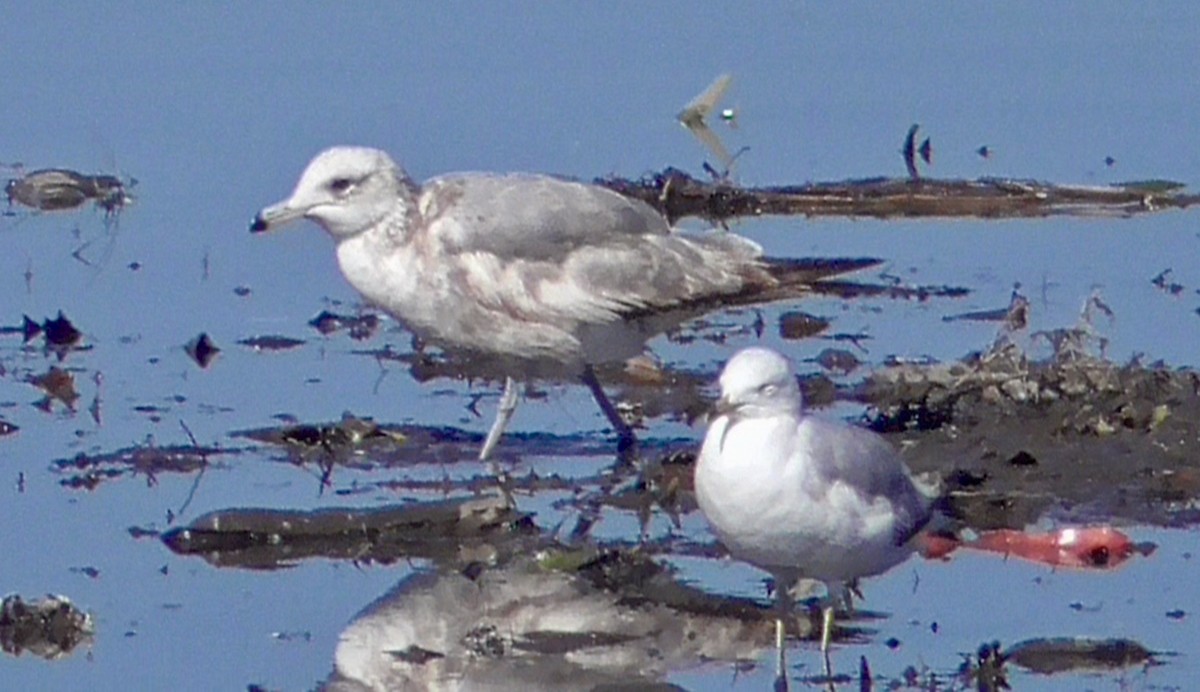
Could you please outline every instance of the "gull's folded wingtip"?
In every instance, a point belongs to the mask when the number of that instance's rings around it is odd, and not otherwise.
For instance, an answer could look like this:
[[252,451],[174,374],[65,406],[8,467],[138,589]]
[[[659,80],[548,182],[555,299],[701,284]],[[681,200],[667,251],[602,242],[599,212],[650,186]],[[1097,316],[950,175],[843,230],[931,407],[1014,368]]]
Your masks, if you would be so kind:
[[778,279],[785,280],[789,283],[814,282],[823,279],[868,269],[883,264],[883,259],[867,257],[837,257],[833,258],[765,258],[772,274]]

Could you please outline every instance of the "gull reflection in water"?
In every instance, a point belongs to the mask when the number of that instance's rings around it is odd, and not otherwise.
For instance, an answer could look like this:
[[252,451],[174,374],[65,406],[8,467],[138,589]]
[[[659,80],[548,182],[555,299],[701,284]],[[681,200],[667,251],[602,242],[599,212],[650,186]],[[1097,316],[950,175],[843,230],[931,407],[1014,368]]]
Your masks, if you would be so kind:
[[416,572],[361,612],[342,634],[335,653],[334,670],[322,689],[343,692],[371,690],[569,690],[675,688],[664,681],[668,673],[710,662],[753,662],[771,643],[771,611],[749,600],[708,595],[674,581],[666,570],[647,560],[631,569],[639,596],[622,587],[604,588],[583,569],[568,572],[546,569],[546,561],[526,556],[503,568]]

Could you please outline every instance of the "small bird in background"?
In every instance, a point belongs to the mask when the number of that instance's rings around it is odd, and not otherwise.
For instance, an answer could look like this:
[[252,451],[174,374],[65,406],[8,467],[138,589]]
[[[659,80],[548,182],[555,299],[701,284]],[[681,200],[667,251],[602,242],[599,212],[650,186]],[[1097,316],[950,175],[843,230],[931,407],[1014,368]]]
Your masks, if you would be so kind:
[[[727,73],[720,75],[703,91],[691,100],[676,116],[677,120],[695,136],[716,158],[726,172],[732,168],[735,158],[724,145],[720,138],[709,126],[707,121],[708,117],[723,97],[732,82],[732,76]],[[719,114],[727,122],[733,124],[737,114],[731,109],[726,109]]]
[[933,150],[930,137],[926,137],[918,147],[916,143],[916,136],[919,129],[919,124],[913,124],[907,134],[901,150],[910,180],[915,182],[920,180],[920,175],[915,161],[918,155],[928,165],[932,165]]

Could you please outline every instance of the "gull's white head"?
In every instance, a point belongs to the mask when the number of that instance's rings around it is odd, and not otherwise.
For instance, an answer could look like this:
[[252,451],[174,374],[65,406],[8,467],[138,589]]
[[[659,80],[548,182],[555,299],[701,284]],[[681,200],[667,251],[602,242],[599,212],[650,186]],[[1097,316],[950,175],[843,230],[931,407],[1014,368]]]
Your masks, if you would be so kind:
[[314,221],[337,239],[352,236],[374,226],[396,210],[409,194],[409,182],[405,173],[386,152],[372,148],[339,146],[327,149],[319,154],[309,163],[289,198],[262,210],[256,215],[250,226],[251,232],[262,232],[302,217]]
[[802,396],[794,374],[788,360],[776,351],[759,347],[750,347],[739,351],[728,361],[719,378],[721,394],[716,406],[717,413],[743,418],[760,417],[790,413],[799,414],[802,407]]

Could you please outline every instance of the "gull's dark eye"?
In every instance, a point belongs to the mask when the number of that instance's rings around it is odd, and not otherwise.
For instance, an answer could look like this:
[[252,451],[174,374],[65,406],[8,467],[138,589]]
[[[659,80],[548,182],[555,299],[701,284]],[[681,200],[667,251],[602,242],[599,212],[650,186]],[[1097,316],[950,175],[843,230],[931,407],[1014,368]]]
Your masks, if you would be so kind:
[[355,183],[355,181],[349,178],[334,178],[328,185],[329,189],[336,194],[343,194],[353,187]]

